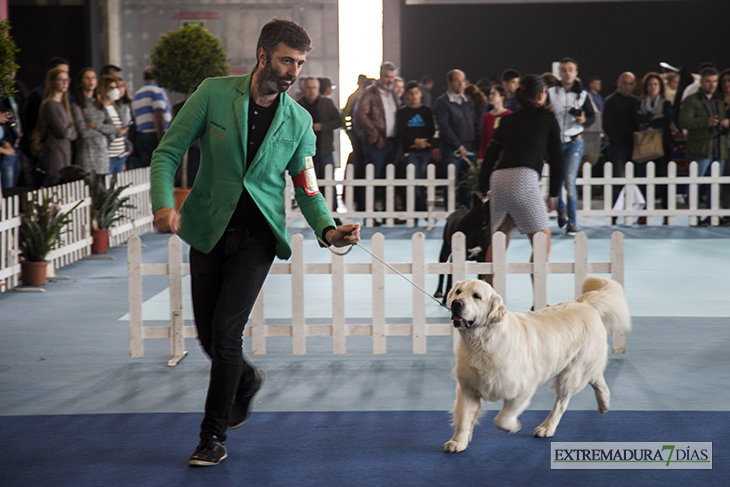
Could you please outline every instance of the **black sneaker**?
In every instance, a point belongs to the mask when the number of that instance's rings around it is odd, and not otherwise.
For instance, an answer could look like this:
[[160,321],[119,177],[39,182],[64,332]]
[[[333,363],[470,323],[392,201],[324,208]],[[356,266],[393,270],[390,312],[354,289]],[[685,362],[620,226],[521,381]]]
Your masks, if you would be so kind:
[[191,466],[213,466],[219,464],[223,459],[227,458],[227,452],[223,443],[215,436],[212,435],[202,438],[194,453],[190,458],[188,464]]
[[561,229],[565,228],[568,222],[567,218],[567,214],[566,211],[565,211],[558,213],[558,225],[560,229]]
[[230,429],[235,429],[246,423],[250,417],[251,413],[251,404],[256,393],[261,389],[265,382],[266,378],[265,372],[257,368],[255,371],[254,385],[246,395],[240,397],[236,397],[229,415],[228,425]]
[[566,227],[566,232],[565,232],[567,236],[572,236],[576,235],[577,231],[577,229],[575,225],[571,224],[567,224]]

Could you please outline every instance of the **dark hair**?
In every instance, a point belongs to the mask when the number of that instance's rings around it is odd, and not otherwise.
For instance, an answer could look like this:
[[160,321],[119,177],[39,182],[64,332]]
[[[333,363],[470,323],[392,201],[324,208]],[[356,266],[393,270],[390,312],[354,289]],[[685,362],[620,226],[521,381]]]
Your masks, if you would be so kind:
[[433,79],[430,75],[423,75],[420,80],[420,84],[423,85],[430,83],[433,83],[434,80]]
[[258,67],[258,51],[262,48],[267,60],[269,59],[280,43],[284,43],[286,46],[301,52],[308,53],[312,49],[310,36],[305,29],[296,23],[290,20],[280,19],[274,19],[264,25],[259,36],[256,49],[256,55],[257,63],[254,70]]
[[104,75],[99,77],[96,93],[97,93],[97,98],[104,107],[104,99],[108,97],[108,92],[109,85],[116,82],[118,87],[118,82],[117,78],[109,75]]
[[459,69],[451,69],[447,74],[447,82],[451,82],[453,78],[453,77],[457,72],[463,74],[463,71]]
[[318,77],[319,87],[319,92],[323,97],[328,88],[334,87],[331,79],[327,77],[320,77],[319,79]]
[[475,105],[478,105],[486,101],[487,99],[483,92],[474,84],[467,86],[464,90],[464,94],[471,98]]
[[155,80],[154,73],[154,69],[152,69],[146,68],[143,72],[143,80],[146,81],[153,81]]
[[548,87],[556,85],[559,82],[557,77],[550,72],[546,72],[541,75],[541,77],[545,83]]
[[107,64],[102,67],[100,72],[100,76],[109,75],[112,70],[116,70],[117,71],[122,72],[122,68],[112,64]]
[[574,58],[568,57],[564,57],[559,61],[559,65],[560,64],[572,63],[575,64],[576,68],[578,67],[578,63],[577,62]]
[[515,78],[520,78],[520,73],[517,71],[513,69],[506,69],[502,74],[501,79],[503,82],[512,80]]
[[660,87],[659,95],[663,98],[665,97],[665,84],[663,79],[659,73],[653,72],[649,72],[643,77],[640,88],[641,88],[640,93],[640,97],[643,97],[647,95],[647,84],[649,80],[653,78],[658,80]]
[[420,91],[420,89],[419,82],[415,81],[416,80],[411,80],[406,83],[404,88],[405,92],[407,92],[412,89],[415,88],[419,88]]
[[717,69],[715,64],[711,62],[705,61],[707,62],[703,62],[699,65],[698,72],[701,73],[704,69],[709,68],[713,68]]
[[588,84],[592,83],[594,81],[600,81],[602,80],[601,77],[597,76],[598,75],[594,75],[590,77],[589,77],[587,81]]
[[[85,73],[90,72],[88,71],[94,72],[94,67],[88,67],[79,71],[76,76],[74,80],[74,102],[82,109],[87,107],[87,99],[84,95],[83,90],[81,86],[81,81]],[[97,109],[103,109],[103,108],[97,98],[95,89],[93,95],[92,93],[92,98]]]
[[718,80],[718,91],[722,93],[726,93],[725,92],[722,85],[722,81],[725,76],[730,76],[730,68],[728,68],[719,73]]
[[50,71],[50,70],[55,68],[60,65],[63,64],[69,65],[69,64],[68,60],[62,57],[52,57],[48,62],[46,66],[46,72]]
[[507,93],[503,86],[497,85],[493,86],[492,86],[489,91],[493,90],[497,91],[502,98],[506,98],[507,94]]
[[524,109],[534,109],[538,107],[537,103],[539,94],[545,90],[545,82],[541,77],[535,74],[528,74],[521,79],[519,87],[516,89],[515,94],[516,100]]
[[700,71],[700,77],[703,78],[710,76],[714,76],[718,75],[718,72],[716,68],[712,67],[706,67]]

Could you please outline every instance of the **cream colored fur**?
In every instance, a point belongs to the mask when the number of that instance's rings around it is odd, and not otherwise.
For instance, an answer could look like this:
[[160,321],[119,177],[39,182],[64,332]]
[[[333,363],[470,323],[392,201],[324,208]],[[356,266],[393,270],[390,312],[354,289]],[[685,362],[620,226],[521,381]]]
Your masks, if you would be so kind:
[[541,385],[552,379],[556,399],[549,416],[533,431],[536,437],[549,437],[553,435],[571,397],[589,384],[593,387],[600,414],[609,410],[610,392],[603,375],[607,360],[607,334],[631,329],[630,315],[622,286],[609,279],[590,277],[583,284],[583,294],[577,301],[562,303],[534,312],[510,313],[506,308],[501,297],[484,281],[471,279],[457,283],[448,295],[448,304],[462,339],[457,354],[455,370],[458,383],[453,413],[454,435],[444,446],[446,452],[463,452],[471,439],[474,426],[480,413],[481,400],[504,402],[493,423],[499,428],[512,433],[522,429],[518,417],[528,406],[533,395]]

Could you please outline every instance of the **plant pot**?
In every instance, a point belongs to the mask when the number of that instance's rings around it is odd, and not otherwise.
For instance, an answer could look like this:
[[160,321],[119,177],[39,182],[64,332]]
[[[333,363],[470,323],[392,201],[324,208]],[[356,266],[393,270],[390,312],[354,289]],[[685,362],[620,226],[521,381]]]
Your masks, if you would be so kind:
[[92,241],[91,250],[92,254],[104,254],[108,252],[109,242],[109,229],[100,229],[98,230],[91,230]]
[[191,189],[174,188],[174,195],[176,202],[176,206],[178,210],[179,210],[188,195]]
[[46,284],[46,275],[48,262],[46,261],[41,262],[21,261],[21,278],[24,286],[42,286]]

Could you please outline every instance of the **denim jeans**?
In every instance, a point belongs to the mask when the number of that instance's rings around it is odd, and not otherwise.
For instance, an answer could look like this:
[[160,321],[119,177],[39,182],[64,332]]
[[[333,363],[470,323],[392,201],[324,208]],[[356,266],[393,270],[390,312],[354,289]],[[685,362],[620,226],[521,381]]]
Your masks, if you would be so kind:
[[[424,152],[410,152],[406,159],[406,165],[413,164],[415,167],[415,179],[425,179],[427,176],[427,168],[430,161],[430,151]],[[418,185],[415,190],[415,211],[427,211],[426,196],[426,186]]]
[[4,155],[0,156],[2,160],[0,163],[0,175],[2,184],[2,188],[11,188],[17,185],[21,172],[21,158],[20,151],[16,149],[16,155]]
[[[455,164],[456,182],[456,204],[457,208],[461,206],[470,207],[471,203],[471,189],[464,182],[468,177],[468,166],[463,159],[454,157],[454,152],[458,149],[448,145],[443,145],[440,149],[440,153],[443,165],[447,168],[451,164]],[[464,146],[469,153],[476,153],[477,148],[475,143],[471,142],[464,142]],[[470,158],[472,163],[476,164],[476,155]]]
[[109,161],[110,163],[110,173],[118,173],[123,171],[125,162],[128,156],[124,155],[117,157],[111,157]]
[[[398,153],[398,148],[395,139],[388,138],[383,148],[378,149],[375,145],[368,142],[364,142],[364,148],[365,164],[373,164],[374,168],[374,177],[377,179],[385,179],[386,164],[395,164]],[[385,187],[376,188],[375,196],[376,200],[380,200],[385,208]]]
[[228,229],[210,253],[205,254],[191,247],[190,254],[192,303],[198,336],[202,348],[212,361],[204,418],[201,425],[201,436],[214,435],[225,442],[228,423],[228,415],[238,391],[244,394],[254,378],[254,368],[244,359],[242,349],[242,335],[250,313],[275,256],[275,237],[267,227],[253,231],[242,229]]
[[[698,177],[709,177],[711,174],[711,168],[712,162],[717,161],[720,163],[719,174],[721,177],[724,173],[725,159],[703,158],[701,159],[695,159],[698,165],[698,171],[697,173]],[[707,207],[709,208],[711,204],[710,195],[711,192],[710,185],[706,184],[699,185],[699,197],[703,194],[706,196]]]
[[582,138],[562,144],[563,169],[562,184],[565,188],[567,192],[567,208],[562,196],[562,191],[558,193],[558,212],[559,214],[567,211],[567,220],[570,225],[576,226],[577,194],[576,180],[584,149],[584,141]]

